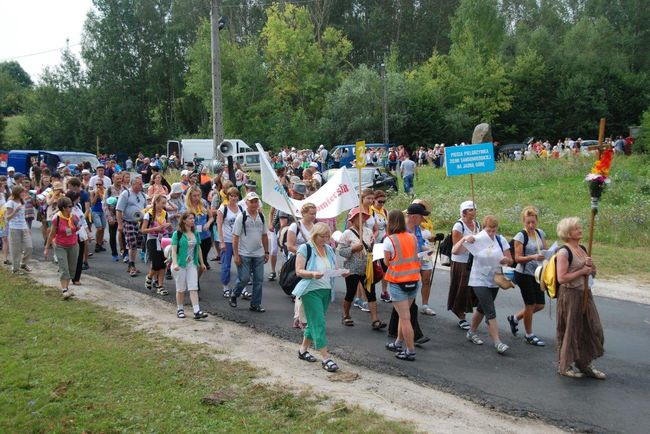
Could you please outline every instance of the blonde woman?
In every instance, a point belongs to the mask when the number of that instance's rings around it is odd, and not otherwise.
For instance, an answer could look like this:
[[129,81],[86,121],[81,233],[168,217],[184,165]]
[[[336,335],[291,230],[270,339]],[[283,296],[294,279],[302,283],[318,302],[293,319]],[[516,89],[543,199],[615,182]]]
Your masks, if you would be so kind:
[[145,212],[143,218],[141,232],[146,235],[146,249],[151,262],[149,271],[145,279],[145,288],[151,291],[154,285],[158,295],[168,295],[168,291],[164,289],[164,277],[166,268],[164,255],[161,245],[162,237],[166,235],[171,229],[171,224],[169,221],[166,210],[167,200],[166,196],[162,194],[156,194],[152,200],[152,207]]
[[[559,374],[567,377],[578,378],[587,376],[598,379],[605,379],[606,375],[592,366],[592,361],[604,354],[604,339],[603,330],[590,287],[585,288],[585,279],[596,276],[596,267],[584,248],[580,243],[583,233],[580,219],[576,217],[561,219],[557,226],[557,235],[566,244],[557,252],[557,279],[560,286],[557,305],[557,346],[559,362]],[[588,291],[586,307],[584,305],[584,291]],[[577,370],[573,369],[573,364]]]
[[[212,244],[211,237],[210,227],[214,220],[210,212],[209,205],[206,200],[202,199],[201,189],[195,185],[186,190],[185,203],[185,210],[194,214],[195,218],[194,222],[197,230],[199,231],[201,252],[203,256],[203,263],[207,265],[207,257]],[[199,278],[203,272],[199,271]]]
[[334,279],[324,277],[325,271],[337,269],[335,252],[329,244],[331,235],[329,227],[324,223],[317,223],[312,227],[310,242],[301,245],[297,250],[296,265],[296,274],[302,278],[293,291],[292,294],[302,301],[307,322],[302,343],[298,352],[299,359],[309,362],[316,362],[316,358],[308,352],[310,346],[319,351],[322,358],[321,367],[329,372],[336,372],[340,367],[331,359],[327,347],[326,324],[326,316],[331,297],[331,292],[334,285]]
[[534,346],[545,346],[544,342],[533,333],[533,315],[544,308],[545,302],[544,294],[534,276],[536,268],[541,265],[544,258],[542,251],[546,249],[545,233],[537,227],[538,223],[538,212],[533,206],[527,206],[522,212],[522,220],[524,227],[514,238],[516,268],[515,273],[515,281],[519,287],[524,303],[524,308],[516,314],[507,316],[513,335],[517,335],[519,321],[523,319],[524,323],[526,342]]

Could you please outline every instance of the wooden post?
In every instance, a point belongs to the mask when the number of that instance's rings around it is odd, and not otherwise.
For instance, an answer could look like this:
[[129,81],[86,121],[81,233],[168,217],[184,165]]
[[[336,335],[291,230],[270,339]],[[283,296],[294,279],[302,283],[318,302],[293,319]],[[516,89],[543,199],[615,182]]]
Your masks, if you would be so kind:
[[476,207],[475,196],[474,181],[473,174],[470,174],[471,192],[472,202],[475,209]]

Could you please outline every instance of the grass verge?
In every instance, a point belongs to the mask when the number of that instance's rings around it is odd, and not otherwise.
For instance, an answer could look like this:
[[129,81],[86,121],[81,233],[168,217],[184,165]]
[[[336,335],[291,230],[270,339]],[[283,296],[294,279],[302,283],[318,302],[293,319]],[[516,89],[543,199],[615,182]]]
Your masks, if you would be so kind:
[[[247,364],[215,360],[206,348],[135,330],[131,321],[107,309],[82,301],[62,302],[59,290],[43,287],[28,279],[11,276],[4,270],[0,270],[0,412],[0,432],[307,432],[413,432],[413,426],[386,420],[377,414],[340,403],[328,404],[323,396],[295,395],[283,388],[262,386],[254,381],[262,374]],[[220,404],[205,404],[202,399],[209,395],[213,401],[225,401]]]

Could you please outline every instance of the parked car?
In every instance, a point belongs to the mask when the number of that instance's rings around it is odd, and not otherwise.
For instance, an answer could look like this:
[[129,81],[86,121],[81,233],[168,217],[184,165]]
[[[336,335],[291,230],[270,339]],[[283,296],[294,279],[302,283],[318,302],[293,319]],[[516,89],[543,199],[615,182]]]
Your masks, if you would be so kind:
[[[331,149],[328,155],[327,164],[327,168],[333,168],[335,157],[337,154],[339,158],[339,167],[351,167],[356,158],[356,144],[345,144],[343,145],[338,145]],[[366,145],[366,149],[372,149],[384,148],[386,152],[387,150],[394,145],[387,145],[380,143],[370,143]]]
[[496,149],[495,159],[498,161],[515,160],[515,151],[519,151],[523,154],[526,150],[528,146],[526,143],[513,143],[509,144],[505,144],[497,146]]
[[239,163],[243,171],[255,171],[259,172],[261,170],[260,165],[260,161],[259,152],[245,152],[241,153],[235,154],[233,158],[235,163]]
[[[367,188],[378,189],[386,191],[392,191],[397,192],[397,181],[394,175],[393,175],[384,168],[370,166],[362,168],[361,189]],[[348,169],[348,175],[358,194],[359,182],[359,169]],[[329,169],[322,174],[324,182],[332,178],[338,169]]]

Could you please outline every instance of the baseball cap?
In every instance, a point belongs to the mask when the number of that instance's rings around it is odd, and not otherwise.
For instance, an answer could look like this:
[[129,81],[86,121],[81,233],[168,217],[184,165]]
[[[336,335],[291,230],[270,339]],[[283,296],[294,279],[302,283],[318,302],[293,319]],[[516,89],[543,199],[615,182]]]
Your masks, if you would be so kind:
[[427,216],[431,213],[421,204],[417,203],[413,203],[408,206],[407,210],[407,214],[410,215],[416,215]]
[[259,200],[259,196],[254,192],[250,192],[246,194],[245,199],[246,201]]
[[99,163],[96,167],[95,169],[104,168],[105,168],[105,165],[103,163]]
[[190,172],[190,171],[185,169],[181,171],[181,175],[182,177],[185,176],[189,176]]
[[15,168],[13,166],[9,166],[7,169],[7,172],[13,172],[11,171],[15,172]]

